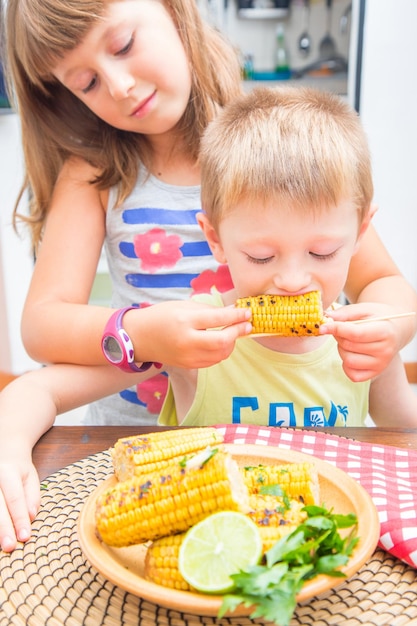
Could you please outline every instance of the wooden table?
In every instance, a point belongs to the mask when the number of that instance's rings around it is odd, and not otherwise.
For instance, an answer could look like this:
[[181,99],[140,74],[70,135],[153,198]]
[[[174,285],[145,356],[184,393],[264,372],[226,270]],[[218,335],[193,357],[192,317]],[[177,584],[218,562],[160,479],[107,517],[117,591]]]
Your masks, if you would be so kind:
[[[155,426],[150,427],[132,426],[54,426],[39,441],[35,447],[33,454],[33,461],[39,473],[40,480],[64,467],[88,456],[102,451],[112,446],[118,438],[138,434],[155,431]],[[348,428],[327,428],[319,429],[329,433],[370,443],[389,445],[417,450],[417,429],[352,427]]]

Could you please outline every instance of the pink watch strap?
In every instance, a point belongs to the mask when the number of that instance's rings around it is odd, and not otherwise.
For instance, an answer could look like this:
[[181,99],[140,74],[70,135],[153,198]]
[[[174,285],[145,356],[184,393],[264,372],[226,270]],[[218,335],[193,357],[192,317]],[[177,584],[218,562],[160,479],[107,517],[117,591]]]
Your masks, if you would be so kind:
[[[113,313],[109,319],[105,327],[102,339],[102,351],[107,360],[113,365],[126,372],[143,372],[149,369],[155,363],[151,362],[145,362],[139,366],[134,362],[134,349],[132,341],[122,325],[123,318],[126,312],[139,307],[130,306],[118,310]],[[160,363],[155,366],[161,367]]]

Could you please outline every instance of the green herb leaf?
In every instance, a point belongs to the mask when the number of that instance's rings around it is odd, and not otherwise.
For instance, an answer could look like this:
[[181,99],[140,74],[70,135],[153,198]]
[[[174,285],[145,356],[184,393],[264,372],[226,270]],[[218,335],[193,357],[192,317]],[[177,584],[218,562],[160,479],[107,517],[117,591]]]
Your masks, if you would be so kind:
[[[280,539],[265,555],[266,564],[254,566],[231,576],[235,584],[233,593],[225,595],[218,615],[219,619],[228,611],[232,612],[240,605],[255,607],[250,618],[260,617],[273,622],[279,626],[288,626],[296,606],[296,598],[305,582],[320,574],[341,578],[345,576],[339,568],[346,564],[358,540],[356,536],[357,518],[354,514],[338,515],[321,507],[315,506],[303,507],[308,516],[304,523],[300,524],[293,532]],[[340,536],[338,529],[352,527],[351,532],[344,538]]]

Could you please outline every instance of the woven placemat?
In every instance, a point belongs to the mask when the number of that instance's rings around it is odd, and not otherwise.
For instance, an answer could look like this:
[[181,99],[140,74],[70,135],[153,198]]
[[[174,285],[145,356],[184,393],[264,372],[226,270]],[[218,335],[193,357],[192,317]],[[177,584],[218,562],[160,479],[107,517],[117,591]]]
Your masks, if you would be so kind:
[[[138,626],[207,626],[211,624],[241,626],[266,623],[242,617],[218,619],[186,614],[156,606],[120,589],[102,577],[85,559],[78,542],[76,526],[79,513],[89,494],[112,472],[110,454],[106,451],[81,460],[48,477],[43,484],[41,509],[33,525],[33,538],[10,554],[0,553],[0,626]],[[417,624],[417,571],[401,561],[378,549],[366,565],[354,576],[330,592],[298,606],[291,624],[322,626],[331,625],[355,626],[361,624],[384,626],[397,626]]]

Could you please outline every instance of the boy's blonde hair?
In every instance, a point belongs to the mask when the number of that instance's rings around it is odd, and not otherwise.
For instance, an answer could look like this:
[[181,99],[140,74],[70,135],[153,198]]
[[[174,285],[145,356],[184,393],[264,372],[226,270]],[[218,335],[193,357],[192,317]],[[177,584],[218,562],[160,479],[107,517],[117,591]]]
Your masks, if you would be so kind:
[[282,87],[274,89],[256,89],[228,105],[209,125],[202,140],[200,159],[202,175],[202,205],[212,224],[216,229],[224,215],[243,199],[259,204],[274,197],[308,211],[324,209],[345,199],[354,200],[361,221],[368,210],[373,196],[373,188],[369,148],[357,113],[337,96],[307,88]]
[[[150,148],[144,136],[115,129],[96,117],[87,107],[56,80],[51,71],[61,57],[79,44],[93,25],[103,14],[108,3],[122,0],[8,0],[6,8],[6,43],[9,92],[20,115],[27,178],[21,192],[29,185],[31,193],[30,220],[34,246],[38,245],[56,180],[65,160],[72,156],[80,156],[98,169],[99,174],[95,183],[103,190],[115,185],[119,185],[119,203],[128,196],[136,181],[140,162],[149,167],[150,161]],[[172,16],[192,68],[192,85],[189,103],[177,130],[184,140],[191,157],[197,158],[202,133],[218,109],[240,93],[240,69],[236,53],[220,34],[201,20],[195,0],[164,0],[164,4]]]

